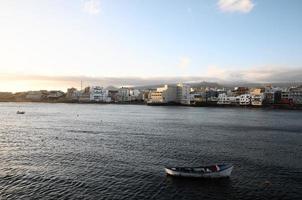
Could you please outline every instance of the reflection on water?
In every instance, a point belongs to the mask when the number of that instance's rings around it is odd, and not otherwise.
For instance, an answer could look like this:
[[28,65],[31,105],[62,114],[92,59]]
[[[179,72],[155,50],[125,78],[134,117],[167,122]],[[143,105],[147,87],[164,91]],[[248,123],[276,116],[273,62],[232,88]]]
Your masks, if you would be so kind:
[[[0,103],[0,199],[138,199],[302,199],[302,134],[301,111],[291,111],[224,108],[157,107],[126,105],[94,105],[19,103]],[[216,162],[232,163],[235,167],[231,179],[205,180],[166,177],[163,168],[167,165],[176,165],[181,166],[209,164]],[[26,115],[16,115],[16,110],[26,110]]]

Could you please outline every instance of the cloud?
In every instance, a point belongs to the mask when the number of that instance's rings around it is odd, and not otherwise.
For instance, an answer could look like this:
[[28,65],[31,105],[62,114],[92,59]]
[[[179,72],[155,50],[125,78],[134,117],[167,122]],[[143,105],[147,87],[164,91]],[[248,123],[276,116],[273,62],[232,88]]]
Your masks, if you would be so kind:
[[179,63],[177,65],[179,68],[184,69],[188,68],[189,64],[190,66],[191,60],[189,57],[184,57],[186,56],[182,57],[179,59]]
[[83,11],[89,14],[94,15],[98,14],[100,11],[100,0],[83,0],[83,4],[82,7]]
[[168,77],[164,76],[160,77],[147,77],[143,78],[139,77],[103,77],[81,76],[55,76],[8,74],[0,74],[0,91],[21,91],[45,89],[50,90],[57,89],[65,91],[68,88],[73,87],[80,88],[81,79],[83,82],[83,87],[91,85],[98,85],[106,87],[112,85],[117,87],[124,86],[147,86],[180,83],[178,82],[190,83],[206,81],[209,82],[217,82],[222,84],[226,83],[295,83],[302,83],[302,68],[292,68],[265,66],[243,70],[229,70],[224,68],[220,68],[216,66],[209,66],[207,70],[204,72],[204,76],[182,76]]
[[288,82],[295,81],[299,82],[302,81],[302,69],[300,68],[286,68],[269,66],[265,66],[253,68],[242,70],[230,70],[219,68],[215,66],[209,66],[206,73],[206,77],[215,77],[221,80],[221,81],[234,82],[242,81],[243,82],[257,82],[261,83],[266,82]]
[[218,2],[218,6],[221,11],[228,12],[235,12],[248,13],[253,9],[254,5],[252,1],[253,0],[219,0]]
[[[81,81],[83,81],[83,87],[91,85],[98,85],[106,87],[109,86],[114,86],[118,87],[125,86],[147,86],[169,84],[173,84],[181,82],[191,82],[210,81],[214,80],[211,78],[196,76],[192,76],[164,77],[166,76],[158,77],[147,77],[143,78],[139,77],[103,77],[81,76],[55,76],[33,75],[2,74],[0,74],[0,91],[18,91],[39,90],[43,89],[50,90],[59,90],[66,91],[66,89],[71,87],[75,87],[79,89],[81,85]],[[6,86],[10,86],[9,88]]]
[[291,68],[293,69],[283,68],[277,68],[269,67],[265,66],[267,67],[253,69],[241,71],[240,73],[237,73],[237,78],[240,79],[248,81],[265,82],[288,82],[295,81],[299,82],[302,81],[302,69],[297,69]]

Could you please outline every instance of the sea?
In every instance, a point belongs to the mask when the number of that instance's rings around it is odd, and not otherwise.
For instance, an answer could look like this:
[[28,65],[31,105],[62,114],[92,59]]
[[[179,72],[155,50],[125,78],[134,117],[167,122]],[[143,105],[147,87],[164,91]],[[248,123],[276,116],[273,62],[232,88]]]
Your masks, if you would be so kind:
[[[105,199],[189,199],[253,199],[275,199],[302,200],[302,111],[247,108],[227,108],[131,105],[99,104],[0,103],[0,199]],[[177,178],[166,176],[164,166],[198,166],[217,163],[230,163],[234,165],[233,173],[230,178],[214,180]],[[23,115],[15,113],[19,110],[27,112]]]

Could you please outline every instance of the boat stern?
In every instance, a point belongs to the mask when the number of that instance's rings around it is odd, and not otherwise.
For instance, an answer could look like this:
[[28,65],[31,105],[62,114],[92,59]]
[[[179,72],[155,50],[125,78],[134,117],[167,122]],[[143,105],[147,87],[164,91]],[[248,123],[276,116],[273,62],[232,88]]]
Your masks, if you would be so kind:
[[233,169],[233,165],[229,165],[224,169],[219,172],[219,173],[221,177],[230,177]]

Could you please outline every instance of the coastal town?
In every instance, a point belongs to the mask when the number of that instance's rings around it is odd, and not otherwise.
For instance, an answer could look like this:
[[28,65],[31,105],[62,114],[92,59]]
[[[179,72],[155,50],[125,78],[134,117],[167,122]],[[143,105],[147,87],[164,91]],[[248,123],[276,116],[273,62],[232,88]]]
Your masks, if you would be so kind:
[[302,86],[282,87],[275,87],[271,84],[260,87],[251,88],[247,87],[236,87],[232,88],[216,87],[194,87],[187,84],[180,83],[178,84],[170,84],[155,88],[142,89],[138,89],[134,87],[122,87],[118,88],[110,87],[106,88],[101,86],[89,86],[82,89],[68,88],[66,92],[58,90],[47,91],[47,90],[32,91],[12,93],[8,92],[0,92],[0,102],[40,102],[63,103],[105,103],[128,104],[164,105],[204,106],[219,106],[223,107],[230,106],[261,107],[286,108],[302,108]]

